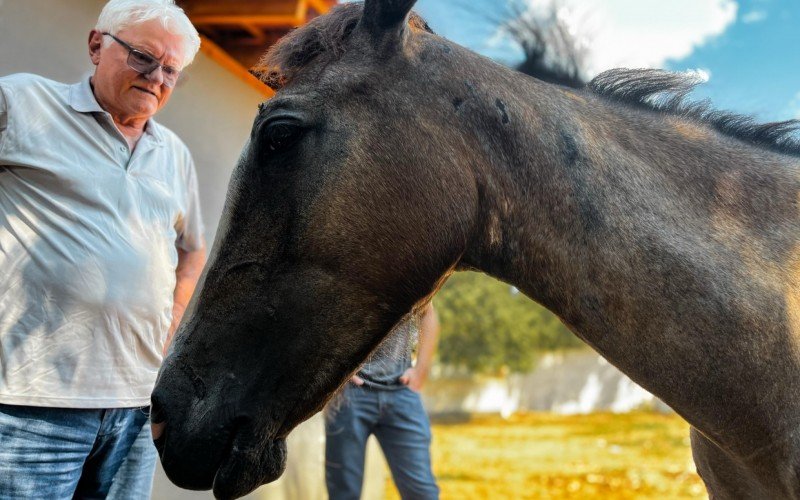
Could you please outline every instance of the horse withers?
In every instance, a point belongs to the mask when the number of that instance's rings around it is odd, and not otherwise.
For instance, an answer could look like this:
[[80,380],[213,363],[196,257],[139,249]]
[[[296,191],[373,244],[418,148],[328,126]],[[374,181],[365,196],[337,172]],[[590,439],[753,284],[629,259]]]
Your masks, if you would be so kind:
[[265,56],[266,81],[280,90],[259,109],[250,138],[231,180],[225,211],[206,271],[163,366],[153,396],[153,419],[164,470],[177,485],[193,489],[210,489],[220,498],[238,497],[280,476],[286,459],[285,437],[298,424],[319,410],[405,313],[423,306],[454,270],[477,269],[512,284],[557,314],[576,334],[632,378],[673,407],[692,425],[692,447],[699,471],[714,498],[800,498],[800,396],[800,214],[800,148],[792,137],[793,123],[765,125],[684,102],[683,97],[697,82],[690,76],[654,71],[617,70],[600,75],[584,90],[567,89],[525,77],[432,34],[421,19],[409,13],[414,0],[367,0],[365,4],[344,4],[286,37]]

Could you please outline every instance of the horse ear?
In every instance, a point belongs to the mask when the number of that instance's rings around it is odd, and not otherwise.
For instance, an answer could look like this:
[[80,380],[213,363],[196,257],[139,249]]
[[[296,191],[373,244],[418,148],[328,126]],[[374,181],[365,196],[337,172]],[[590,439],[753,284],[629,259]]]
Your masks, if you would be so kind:
[[366,31],[376,38],[381,39],[387,36],[398,35],[402,34],[406,26],[409,13],[417,0],[365,0],[363,14],[360,23]]

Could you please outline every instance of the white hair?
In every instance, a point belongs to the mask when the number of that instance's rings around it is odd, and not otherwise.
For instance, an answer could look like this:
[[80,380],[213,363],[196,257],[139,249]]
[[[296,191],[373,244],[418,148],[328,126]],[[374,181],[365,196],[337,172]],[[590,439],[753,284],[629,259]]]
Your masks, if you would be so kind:
[[[101,32],[107,32],[115,34],[127,28],[152,20],[160,20],[163,26],[168,32],[182,37],[184,45],[184,59],[181,69],[189,65],[193,60],[200,47],[200,38],[197,31],[182,9],[176,5],[174,0],[110,0],[104,7],[100,14],[95,29]],[[105,44],[110,44],[112,40],[107,40]]]

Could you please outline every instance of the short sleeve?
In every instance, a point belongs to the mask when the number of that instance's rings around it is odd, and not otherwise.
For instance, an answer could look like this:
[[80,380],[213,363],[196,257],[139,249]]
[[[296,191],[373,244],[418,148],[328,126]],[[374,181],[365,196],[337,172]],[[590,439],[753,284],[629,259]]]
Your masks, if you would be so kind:
[[178,234],[176,246],[181,249],[189,252],[199,250],[205,246],[204,228],[200,204],[198,184],[195,167],[191,156],[187,151],[187,166],[184,178],[186,198],[186,209],[181,226],[178,230]]
[[5,95],[2,86],[0,86],[0,151],[2,151],[5,134],[7,127],[7,104]]

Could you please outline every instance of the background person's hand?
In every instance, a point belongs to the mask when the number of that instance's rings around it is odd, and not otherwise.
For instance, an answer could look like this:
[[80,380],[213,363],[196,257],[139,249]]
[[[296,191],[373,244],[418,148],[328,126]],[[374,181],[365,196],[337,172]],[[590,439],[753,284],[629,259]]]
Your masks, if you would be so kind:
[[364,380],[357,375],[353,375],[351,378],[350,382],[356,385],[357,386],[361,386],[364,384]]
[[421,392],[423,386],[425,381],[418,371],[413,367],[406,369],[403,375],[399,379],[401,383],[407,386],[412,390],[416,392]]

